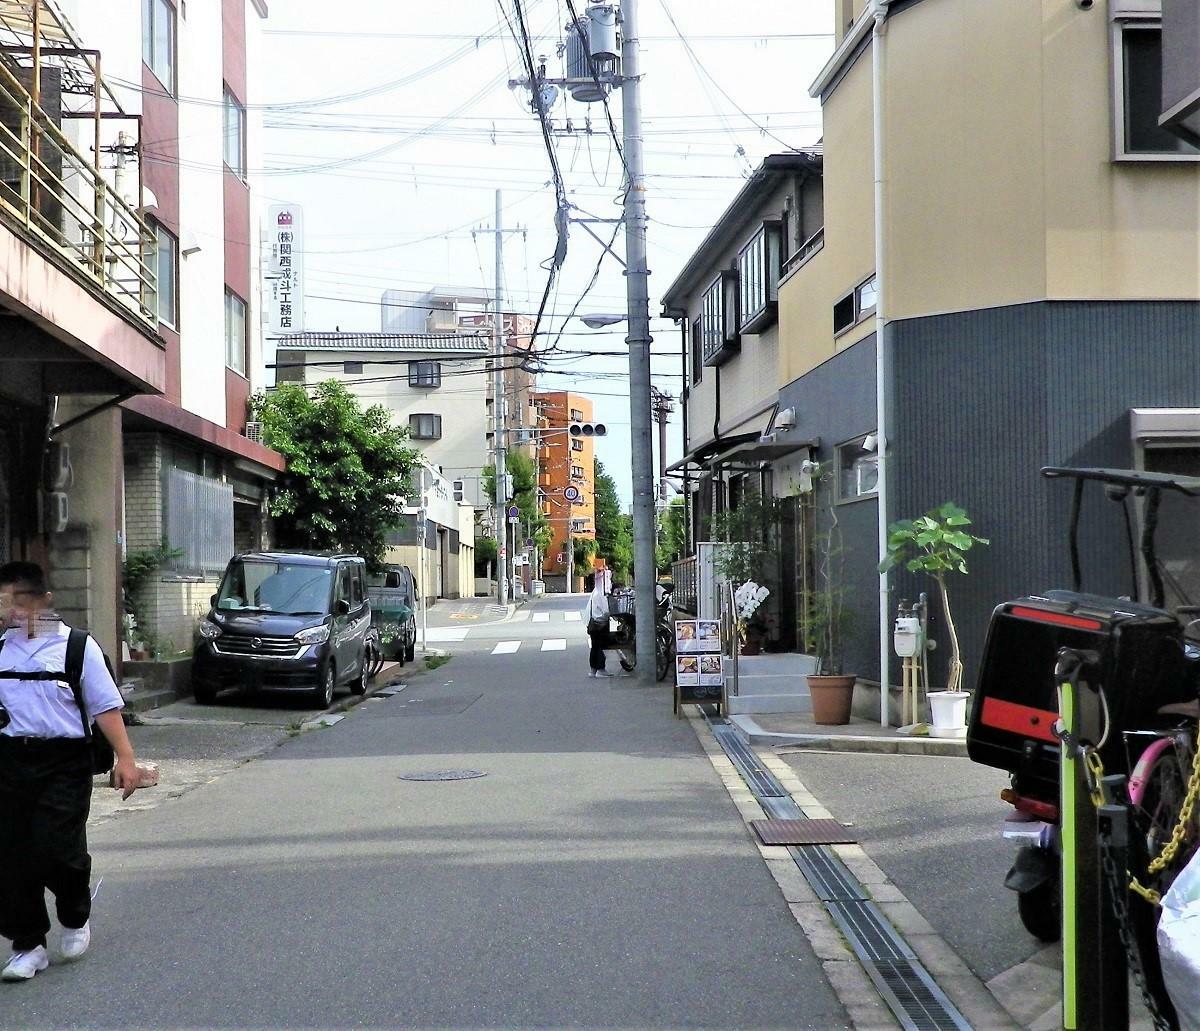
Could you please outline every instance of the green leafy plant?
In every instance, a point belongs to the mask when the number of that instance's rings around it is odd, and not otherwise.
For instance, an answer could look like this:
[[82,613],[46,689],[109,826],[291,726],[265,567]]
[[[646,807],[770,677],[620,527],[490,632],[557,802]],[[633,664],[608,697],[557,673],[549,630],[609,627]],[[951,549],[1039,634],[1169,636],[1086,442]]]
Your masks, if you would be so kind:
[[419,452],[407,445],[408,431],[393,424],[388,409],[378,404],[363,410],[354,396],[340,383],[329,381],[318,384],[310,396],[303,385],[287,383],[268,395],[258,394],[250,400],[255,419],[262,422],[265,442],[285,457],[288,463],[269,506],[280,546],[345,551],[362,555],[372,571],[382,568],[388,532],[399,527],[404,521],[400,501],[410,490],[410,474],[419,462]]
[[932,577],[938,585],[950,640],[950,654],[947,691],[961,691],[963,669],[959,641],[951,610],[945,577],[950,573],[968,574],[967,553],[976,545],[987,545],[989,540],[971,534],[966,528],[973,524],[963,509],[954,503],[947,502],[914,520],[902,520],[892,524],[888,530],[887,556],[880,564],[880,571],[885,572],[901,564],[911,572],[923,572]]
[[431,655],[426,657],[424,661],[427,669],[432,671],[437,669],[451,660],[452,655],[447,654],[445,655]]
[[140,606],[140,593],[161,567],[184,555],[182,549],[172,548],[165,540],[156,548],[128,552],[122,566],[122,584],[126,609],[132,618],[126,622],[126,643],[132,647],[138,644],[144,644],[147,650],[153,652],[152,640],[154,636],[144,622]]
[[772,554],[771,533],[778,521],[778,503],[776,499],[748,490],[735,507],[716,514],[712,517],[711,526],[713,537],[722,542],[715,559],[716,569],[724,579],[738,585],[750,581],[774,585],[766,574],[767,558]]
[[826,463],[818,468],[812,477],[813,489],[807,496],[808,504],[815,508],[821,505],[825,528],[815,534],[815,550],[818,557],[814,584],[806,593],[799,626],[806,648],[820,660],[820,675],[838,676],[844,674],[845,646],[853,631],[853,613],[849,603],[853,591],[845,585],[844,577],[846,552],[838,514],[832,464]]
[[660,573],[671,573],[673,562],[683,558],[686,547],[686,510],[683,498],[678,497],[673,499],[660,515],[658,523],[658,538],[656,552],[656,563]]
[[593,569],[592,557],[597,554],[598,548],[597,542],[592,538],[573,538],[574,563],[573,568],[575,576],[586,576],[592,573]]

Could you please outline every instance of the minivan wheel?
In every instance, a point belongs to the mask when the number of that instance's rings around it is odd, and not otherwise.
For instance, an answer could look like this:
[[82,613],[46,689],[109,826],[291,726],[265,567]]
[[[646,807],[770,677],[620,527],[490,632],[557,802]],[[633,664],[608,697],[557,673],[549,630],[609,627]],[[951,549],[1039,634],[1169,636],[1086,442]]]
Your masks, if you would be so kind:
[[319,685],[315,690],[313,699],[317,708],[326,709],[332,704],[336,681],[336,675],[334,665],[331,660],[324,668]]
[[351,693],[358,696],[365,695],[369,683],[372,663],[372,653],[368,650],[364,648],[361,660],[361,664],[360,673],[351,686]]

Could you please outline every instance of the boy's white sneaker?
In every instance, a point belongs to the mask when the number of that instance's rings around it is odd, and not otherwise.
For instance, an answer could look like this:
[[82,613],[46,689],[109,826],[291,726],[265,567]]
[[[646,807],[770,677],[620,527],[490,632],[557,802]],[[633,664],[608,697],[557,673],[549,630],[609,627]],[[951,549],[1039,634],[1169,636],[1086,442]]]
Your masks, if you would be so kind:
[[73,960],[82,957],[90,945],[90,921],[77,929],[64,928],[61,943],[61,953],[64,959]]
[[0,978],[6,981],[14,982],[32,979],[37,973],[46,969],[49,964],[47,952],[44,946],[39,946],[31,950],[14,952],[0,974]]

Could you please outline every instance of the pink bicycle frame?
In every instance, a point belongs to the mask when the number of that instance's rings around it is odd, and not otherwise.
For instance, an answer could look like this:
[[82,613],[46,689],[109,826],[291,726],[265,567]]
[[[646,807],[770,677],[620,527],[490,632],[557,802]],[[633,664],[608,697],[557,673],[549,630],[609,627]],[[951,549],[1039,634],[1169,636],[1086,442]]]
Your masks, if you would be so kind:
[[1140,806],[1144,800],[1144,796],[1150,773],[1154,765],[1166,749],[1175,747],[1176,742],[1173,736],[1157,738],[1141,755],[1132,772],[1128,784],[1128,792],[1130,800],[1135,806]]

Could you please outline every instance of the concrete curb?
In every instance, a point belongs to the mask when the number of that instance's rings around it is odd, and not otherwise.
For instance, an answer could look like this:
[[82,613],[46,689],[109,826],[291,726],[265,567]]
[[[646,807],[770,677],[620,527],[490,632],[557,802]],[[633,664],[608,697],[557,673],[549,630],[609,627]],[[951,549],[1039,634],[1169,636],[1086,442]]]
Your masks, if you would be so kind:
[[790,747],[816,751],[945,756],[967,757],[966,740],[923,737],[883,737],[847,734],[797,733],[793,734],[764,731],[752,717],[745,715],[729,716],[729,722],[746,742],[752,746],[761,745],[775,748]]
[[[826,975],[856,1029],[900,1027],[881,997],[786,849],[760,845],[747,822],[767,816],[723,750],[714,741],[704,718],[691,709],[688,716],[691,726],[747,825],[746,834],[756,845],[821,963]],[[1019,1027],[985,984],[966,965],[858,844],[831,846],[908,943],[938,985],[977,1031],[1009,1031]],[[803,786],[793,769],[776,754],[755,750],[764,768],[770,771],[810,819],[831,818],[829,811]]]

